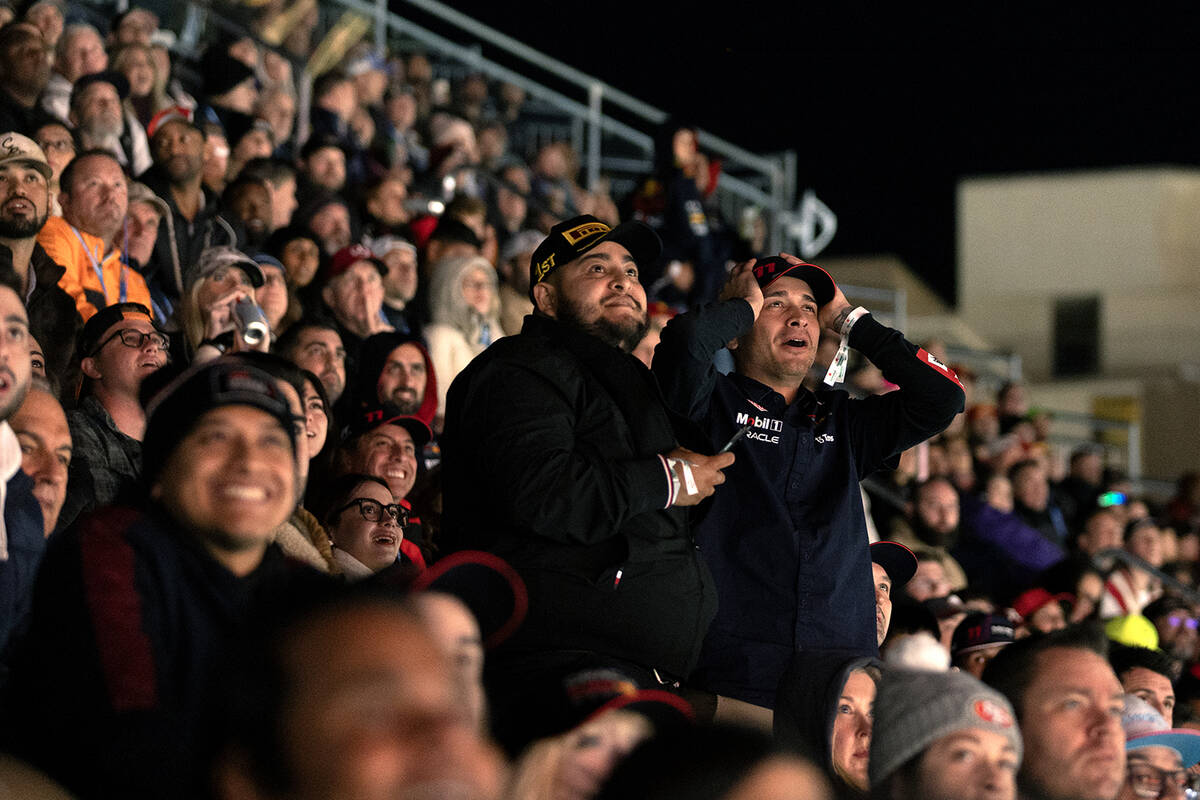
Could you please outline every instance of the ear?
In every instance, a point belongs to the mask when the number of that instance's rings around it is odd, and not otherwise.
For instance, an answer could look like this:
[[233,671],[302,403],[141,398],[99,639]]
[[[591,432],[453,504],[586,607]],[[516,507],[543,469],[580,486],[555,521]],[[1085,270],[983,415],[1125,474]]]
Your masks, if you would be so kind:
[[334,296],[332,288],[328,285],[327,285],[321,289],[321,295],[322,299],[326,305],[332,308],[334,303]]
[[100,380],[103,376],[97,368],[94,357],[85,357],[81,362],[81,370],[85,376],[93,380]]
[[533,286],[533,297],[535,308],[551,318],[556,318],[557,300],[556,291],[554,287],[545,281],[541,281]]

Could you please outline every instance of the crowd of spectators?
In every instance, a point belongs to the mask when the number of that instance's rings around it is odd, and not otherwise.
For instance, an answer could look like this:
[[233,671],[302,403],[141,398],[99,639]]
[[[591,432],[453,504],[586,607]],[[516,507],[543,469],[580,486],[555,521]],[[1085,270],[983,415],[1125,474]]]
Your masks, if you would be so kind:
[[[669,638],[677,618],[641,618],[598,591],[633,590],[632,541],[586,533],[592,516],[617,526],[647,510],[552,502],[507,456],[529,434],[492,426],[489,404],[532,404],[522,360],[532,352],[492,348],[503,337],[558,331],[543,302],[569,280],[530,263],[558,235],[558,253],[634,219],[659,235],[632,280],[648,295],[648,329],[617,372],[630,380],[587,387],[583,447],[614,457],[615,416],[652,408],[634,430],[661,441],[668,508],[681,493],[675,418],[714,423],[688,399],[694,386],[667,384],[663,352],[682,373],[730,355],[714,339],[712,351],[683,346],[669,320],[720,299],[735,317],[743,296],[757,319],[772,277],[733,267],[763,255],[762,234],[729,226],[713,199],[722,165],[699,148],[694,128],[676,119],[662,125],[653,169],[626,198],[580,184],[578,153],[547,135],[516,85],[454,69],[444,75],[427,53],[380,53],[361,43],[313,80],[308,118],[299,118],[298,66],[314,54],[316,3],[263,4],[236,11],[245,36],[211,33],[193,59],[171,48],[155,11],[134,7],[103,19],[59,0],[0,9],[0,776],[29,797],[984,798],[1053,800],[1180,797],[1200,760],[1200,475],[1187,474],[1165,507],[1139,497],[1099,444],[1062,451],[1049,413],[1030,406],[1025,386],[1011,381],[994,392],[935,342],[901,356],[926,359],[962,387],[966,406],[946,425],[897,426],[906,448],[894,467],[863,482],[875,617],[857,608],[776,607],[758,580],[739,577],[738,595],[703,599],[703,621],[724,603],[718,650],[743,658],[741,648],[761,620],[810,629],[774,670],[761,669],[762,650],[735,666],[770,684],[738,705],[688,686],[687,658],[670,674],[632,682],[621,670],[594,670],[564,686],[519,686],[532,672],[485,680],[485,663],[515,633],[523,641],[586,641],[591,619],[608,615],[605,635]],[[645,527],[654,561],[696,559],[690,525],[702,550],[722,548],[724,530],[775,525],[787,559],[788,513],[718,486],[733,456],[712,462],[703,519],[682,511]],[[515,522],[512,506],[546,505],[581,526],[547,542],[518,543],[515,558],[537,564],[550,553],[584,553],[567,573],[527,589],[521,574],[486,550],[468,551],[442,528],[443,519],[470,520],[474,542],[498,541]],[[833,574],[862,572],[857,599],[869,603],[857,490],[838,498],[799,461],[776,470],[813,481],[804,502],[812,520],[837,506],[821,536],[857,538],[824,563]],[[865,357],[852,362],[847,388],[858,399],[899,391]],[[816,392],[839,344],[826,323],[805,388]],[[891,466],[890,441],[859,443],[854,457]],[[553,720],[521,740],[495,734]],[[519,484],[516,498],[495,498],[491,486]]]

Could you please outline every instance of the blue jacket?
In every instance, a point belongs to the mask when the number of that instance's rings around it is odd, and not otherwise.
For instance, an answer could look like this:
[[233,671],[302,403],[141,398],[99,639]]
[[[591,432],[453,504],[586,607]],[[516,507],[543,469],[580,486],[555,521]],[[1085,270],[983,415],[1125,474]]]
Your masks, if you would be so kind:
[[33,592],[34,582],[45,548],[44,523],[40,506],[32,493],[33,481],[23,470],[19,470],[8,480],[3,511],[8,543],[9,559],[0,563],[0,650],[4,649],[11,638],[19,634],[27,623]]
[[670,406],[704,426],[718,449],[748,420],[755,425],[733,448],[736,458],[695,536],[717,584],[718,610],[691,682],[703,689],[772,708],[779,680],[796,650],[840,648],[874,656],[877,652],[872,572],[859,481],[871,472],[895,465],[898,454],[944,429],[965,404],[963,390],[953,374],[896,332],[866,315],[852,329],[849,344],[869,358],[900,391],[856,401],[844,391],[801,391],[790,405],[773,389],[740,374],[721,375],[712,365],[713,356],[727,342],[748,332],[754,323],[751,307],[738,298],[678,316],[665,328],[653,367]]

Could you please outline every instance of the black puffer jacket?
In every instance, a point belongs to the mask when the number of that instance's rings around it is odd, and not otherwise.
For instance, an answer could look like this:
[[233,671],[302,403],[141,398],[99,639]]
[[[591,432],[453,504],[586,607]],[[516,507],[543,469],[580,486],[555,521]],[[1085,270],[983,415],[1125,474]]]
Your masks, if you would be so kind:
[[682,677],[690,672],[716,605],[711,577],[694,547],[685,508],[666,508],[670,481],[662,455],[675,447],[682,421],[668,413],[652,375],[633,357],[590,336],[546,317],[528,316],[520,334],[497,341],[460,373],[449,390],[442,443],[444,460],[444,538],[449,547],[488,549],[509,561],[526,581],[530,597],[527,621],[503,647],[514,652],[577,650],[601,653]]

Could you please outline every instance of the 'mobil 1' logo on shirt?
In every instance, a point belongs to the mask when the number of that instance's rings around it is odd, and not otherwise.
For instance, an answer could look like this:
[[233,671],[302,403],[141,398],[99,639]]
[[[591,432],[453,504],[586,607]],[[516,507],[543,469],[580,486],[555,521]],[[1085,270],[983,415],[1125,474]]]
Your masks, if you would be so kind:
[[779,434],[783,429],[783,421],[774,418],[765,416],[751,417],[748,413],[738,412],[736,416],[736,423],[739,427],[749,424],[753,425],[746,435],[746,439],[761,441],[773,444],[779,444],[780,440]]

